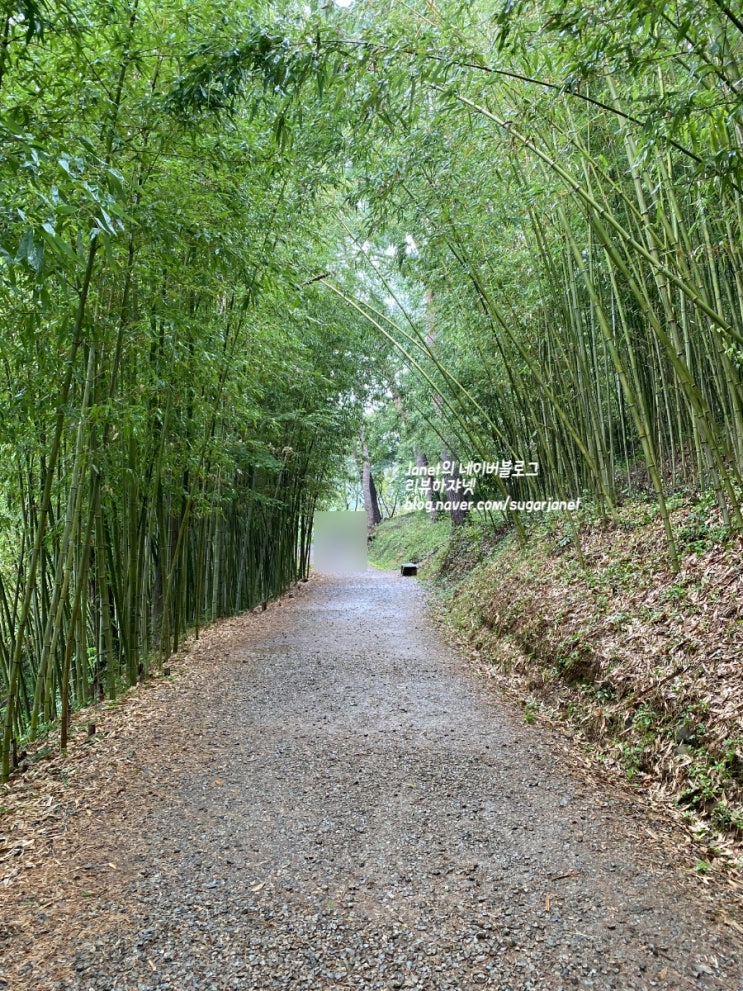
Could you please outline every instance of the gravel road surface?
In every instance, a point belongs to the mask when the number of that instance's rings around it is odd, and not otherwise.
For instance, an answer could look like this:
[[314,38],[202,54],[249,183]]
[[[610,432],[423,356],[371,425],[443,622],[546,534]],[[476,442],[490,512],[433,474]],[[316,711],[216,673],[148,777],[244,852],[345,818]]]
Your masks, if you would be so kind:
[[518,710],[487,692],[456,653],[442,645],[426,614],[425,594],[415,581],[373,571],[345,578],[314,578],[280,608],[270,608],[264,623],[207,647],[208,659],[176,679],[162,711],[139,736],[135,725],[124,731],[120,790],[112,803],[111,778],[84,814],[66,819],[66,831],[85,851],[73,884],[88,885],[90,905],[62,928],[53,903],[38,911],[52,940],[48,953],[34,952],[31,932],[15,932],[7,987],[80,991],[222,991],[228,989],[357,989],[484,989],[743,989],[741,932],[715,919],[716,909],[673,864],[673,854],[647,836],[652,823],[621,797],[572,769],[548,730],[526,724]]

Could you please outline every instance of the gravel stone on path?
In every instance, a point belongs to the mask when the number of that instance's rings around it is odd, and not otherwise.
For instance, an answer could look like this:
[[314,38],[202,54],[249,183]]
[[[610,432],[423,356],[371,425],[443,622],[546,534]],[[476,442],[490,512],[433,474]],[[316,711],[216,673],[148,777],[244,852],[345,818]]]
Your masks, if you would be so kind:
[[[691,989],[743,990],[741,938],[736,930],[713,920],[713,909],[658,845],[644,839],[646,823],[609,789],[574,772],[550,743],[550,732],[524,723],[515,708],[490,696],[454,651],[442,645],[426,614],[425,592],[415,581],[371,571],[344,578],[315,577],[269,619],[178,678],[156,730],[130,740],[137,773],[125,779],[122,805],[71,819],[71,829],[100,833],[99,853],[87,862],[91,876],[112,857],[117,869],[92,901],[84,932],[46,961],[35,956],[8,986],[21,991],[228,991],[246,989],[387,991],[391,989],[533,991]],[[95,914],[103,909],[121,922],[96,931]]]

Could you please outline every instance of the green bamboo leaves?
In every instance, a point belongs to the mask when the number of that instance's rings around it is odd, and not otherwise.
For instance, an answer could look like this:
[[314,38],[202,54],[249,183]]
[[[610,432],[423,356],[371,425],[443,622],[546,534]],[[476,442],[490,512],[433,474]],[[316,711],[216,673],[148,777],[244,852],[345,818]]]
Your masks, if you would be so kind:
[[542,495],[560,484],[607,506],[639,488],[652,490],[665,525],[671,568],[680,562],[666,495],[679,489],[713,490],[724,521],[741,529],[743,410],[743,284],[740,277],[741,99],[739,86],[741,39],[735,20],[718,4],[635,4],[610,0],[603,12],[574,3],[524,3],[490,23],[475,10],[467,27],[455,5],[408,5],[386,20],[381,36],[363,41],[429,95],[413,111],[399,103],[398,134],[364,178],[364,202],[373,224],[406,225],[423,248],[420,259],[407,265],[413,279],[431,289],[437,329],[435,358],[448,372],[441,380],[454,411],[448,429],[477,403],[493,426],[499,452],[522,450],[549,467]]
[[[272,59],[282,51],[281,36],[259,31],[241,48],[240,63],[251,45],[251,62],[192,112],[162,114],[186,94],[193,26],[212,27],[224,14],[220,6],[130,0],[113,19],[71,2],[58,16],[76,18],[74,31],[57,30],[34,40],[33,63],[9,58],[2,83],[9,152],[0,155],[0,179],[6,192],[0,217],[0,406],[0,475],[4,497],[0,519],[0,691],[1,776],[8,778],[24,741],[59,719],[64,748],[74,708],[116,693],[144,677],[202,624],[276,597],[308,571],[312,513],[347,437],[355,437],[364,388],[354,364],[333,357],[352,352],[348,328],[317,291],[297,291],[295,246],[283,237],[291,229],[313,259],[328,250],[326,238],[310,221],[310,199],[327,183],[299,142],[290,161],[269,132],[292,78]],[[258,107],[236,104],[242,82],[258,79],[265,91]],[[315,157],[322,158],[335,139],[310,128]],[[27,122],[34,74],[46,83],[44,93],[34,92],[34,128]],[[235,111],[229,129],[211,112],[219,102]]]
[[[503,5],[496,17],[480,4],[322,5],[305,12],[267,8],[265,25],[249,5],[131,0],[110,12],[72,0],[59,10],[29,2],[5,16],[0,50],[0,411],[0,707],[2,777],[9,776],[21,740],[59,718],[65,742],[73,708],[139,680],[205,621],[263,602],[307,570],[312,513],[344,459],[370,396],[395,395],[414,454],[539,461],[541,473],[490,489],[525,499],[593,497],[607,514],[627,493],[651,493],[664,520],[672,568],[681,557],[667,495],[680,489],[711,492],[729,526],[741,527],[743,436],[743,101],[739,85],[743,38],[735,11],[717,0],[668,4],[607,0],[600,9],[562,0]],[[417,245],[378,265],[357,251],[367,238],[385,259],[391,245]]]

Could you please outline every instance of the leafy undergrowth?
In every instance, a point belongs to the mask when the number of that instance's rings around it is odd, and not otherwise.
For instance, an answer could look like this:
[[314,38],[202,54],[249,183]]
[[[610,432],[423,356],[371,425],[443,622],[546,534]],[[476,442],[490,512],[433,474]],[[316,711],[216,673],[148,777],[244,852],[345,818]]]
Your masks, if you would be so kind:
[[369,548],[369,560],[372,565],[382,570],[398,570],[403,563],[411,562],[418,565],[418,572],[421,576],[429,577],[436,573],[441,566],[446,552],[451,530],[451,524],[448,516],[442,516],[432,522],[424,512],[402,515],[383,522],[376,530]]
[[682,570],[676,575],[669,568],[662,524],[653,505],[635,502],[618,509],[616,520],[598,520],[585,512],[578,531],[584,562],[580,562],[565,519],[556,515],[546,523],[532,520],[526,548],[519,548],[513,532],[501,536],[494,549],[483,547],[481,525],[456,532],[447,551],[438,553],[437,584],[444,597],[444,621],[485,672],[521,701],[528,721],[539,719],[561,724],[595,762],[628,781],[651,802],[667,807],[694,837],[699,872],[720,868],[743,877],[743,554],[739,537],[724,541],[722,528],[708,505],[676,505],[671,514],[680,545]]

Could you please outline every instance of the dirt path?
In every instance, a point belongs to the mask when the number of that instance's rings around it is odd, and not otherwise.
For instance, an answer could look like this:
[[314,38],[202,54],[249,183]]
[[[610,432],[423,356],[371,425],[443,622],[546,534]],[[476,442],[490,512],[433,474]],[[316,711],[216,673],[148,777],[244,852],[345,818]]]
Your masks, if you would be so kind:
[[[35,781],[22,782],[9,797],[7,850],[28,830],[33,845],[0,859],[0,951],[5,957],[4,980],[12,991],[172,989],[426,989],[556,989],[743,988],[741,932],[711,918],[716,910],[646,837],[649,824],[635,808],[570,771],[551,746],[551,735],[493,701],[430,629],[422,590],[413,581],[372,572],[349,580],[314,579],[281,608],[218,627],[203,639],[172,681],[157,681],[117,712],[99,714],[106,738],[75,747],[66,764],[52,762],[45,784],[30,804]],[[47,877],[47,891],[40,897],[24,896]]]

